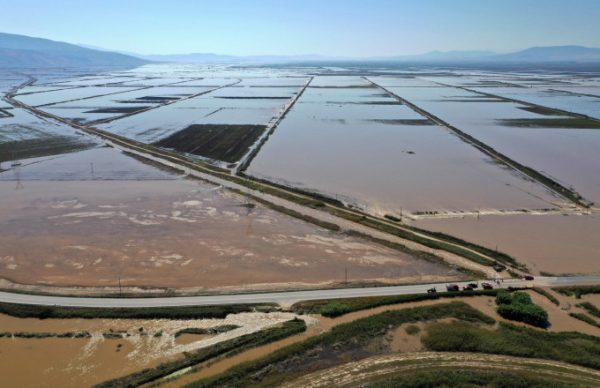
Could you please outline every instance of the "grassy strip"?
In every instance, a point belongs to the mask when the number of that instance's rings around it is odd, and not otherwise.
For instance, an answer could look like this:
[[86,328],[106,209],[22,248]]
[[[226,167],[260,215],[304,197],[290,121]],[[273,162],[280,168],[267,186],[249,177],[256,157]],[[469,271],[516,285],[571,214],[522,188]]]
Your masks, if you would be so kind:
[[600,323],[599,323],[595,320],[587,315],[582,313],[569,313],[570,316],[574,318],[582,321],[591,325],[595,327],[600,328]]
[[510,127],[531,128],[556,128],[579,129],[600,129],[600,122],[590,120],[581,118],[522,118],[518,119],[499,119],[495,121],[501,125]]
[[216,344],[207,348],[200,349],[191,353],[185,353],[185,358],[161,364],[156,367],[147,369],[119,378],[107,381],[96,386],[106,388],[113,387],[135,387],[146,384],[181,370],[215,358],[221,356],[231,356],[248,349],[273,342],[307,330],[304,320],[295,319],[284,323],[281,326],[246,335]]
[[565,332],[557,333],[542,331],[526,327],[516,326],[500,322],[498,330],[491,330],[462,322],[431,324],[422,340],[427,349],[435,351],[445,351],[474,352],[556,360],[600,370],[600,338],[575,332]]
[[[346,346],[356,347],[367,343],[374,338],[383,335],[391,329],[404,323],[424,321],[446,318],[454,318],[471,322],[494,324],[494,320],[464,303],[460,302],[453,302],[446,304],[409,308],[402,310],[388,311],[334,327],[328,332],[310,338],[302,342],[290,345],[259,359],[240,364],[219,375],[192,383],[188,387],[243,386],[249,386],[264,385],[275,386],[279,385],[294,375],[300,375],[307,372],[302,370],[290,371],[293,363],[301,362],[302,358],[309,358],[325,353],[322,348],[327,347],[339,351]],[[322,369],[332,364],[321,363],[317,360],[313,369]]]
[[185,328],[178,331],[173,335],[176,337],[178,337],[184,334],[213,335],[223,333],[240,328],[236,325],[223,325],[215,327],[207,328]]
[[[580,385],[572,383],[568,376],[542,375],[540,371],[532,370],[525,371],[519,370],[512,370],[511,366],[504,370],[499,370],[471,367],[438,367],[426,369],[417,366],[414,370],[405,370],[393,376],[387,376],[383,378],[375,378],[376,382],[368,385],[369,387],[378,388],[403,387],[403,388],[414,387],[500,387],[523,388],[539,388],[555,386],[559,383],[561,387],[575,387]],[[589,382],[584,380],[576,383]]]
[[579,304],[578,305],[578,306],[584,309],[590,314],[598,318],[600,318],[600,308],[599,310],[596,306],[589,302],[584,302]]
[[600,285],[592,285],[590,286],[573,286],[561,287],[553,288],[553,290],[562,294],[568,296],[574,297],[578,299],[583,295],[590,294],[600,294]]
[[447,292],[431,294],[418,294],[354,298],[350,298],[335,300],[319,300],[298,302],[291,307],[294,312],[312,314],[319,314],[329,317],[337,317],[349,313],[381,306],[429,300],[435,300],[443,298],[447,298],[477,296],[496,296],[499,290],[494,289],[492,290],[481,290],[466,292]]
[[142,308],[101,308],[79,307],[44,306],[7,303],[0,303],[0,313],[21,318],[37,318],[41,319],[50,318],[62,319],[75,318],[84,318],[88,319],[103,318],[126,319],[203,319],[212,318],[223,319],[229,314],[256,311],[263,311],[267,312],[277,310],[277,304],[244,304],[213,306],[194,306],[172,307]]
[[560,305],[560,304],[559,300],[547,291],[543,289],[538,287],[535,287],[531,289],[533,290],[533,291],[545,297],[549,300],[554,304],[558,306]]

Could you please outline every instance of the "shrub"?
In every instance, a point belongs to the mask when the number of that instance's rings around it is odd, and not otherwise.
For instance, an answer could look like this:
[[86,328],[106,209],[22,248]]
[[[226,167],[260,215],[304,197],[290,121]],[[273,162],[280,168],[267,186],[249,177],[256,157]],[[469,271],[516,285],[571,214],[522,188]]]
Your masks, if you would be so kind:
[[541,307],[533,303],[530,296],[524,292],[515,292],[511,294],[505,291],[498,292],[496,299],[496,303],[498,304],[497,311],[500,315],[506,319],[523,322],[535,326],[545,328],[549,325],[547,312]]
[[349,305],[342,303],[335,302],[331,302],[323,307],[321,311],[321,315],[332,318],[340,316],[348,313],[352,311],[352,309]]

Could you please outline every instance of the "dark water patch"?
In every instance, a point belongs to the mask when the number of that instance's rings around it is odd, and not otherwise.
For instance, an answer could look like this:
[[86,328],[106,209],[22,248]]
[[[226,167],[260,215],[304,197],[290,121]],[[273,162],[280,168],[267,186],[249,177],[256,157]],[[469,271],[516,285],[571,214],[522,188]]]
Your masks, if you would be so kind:
[[326,104],[341,105],[351,104],[356,105],[402,105],[402,103],[398,101],[392,100],[388,101],[326,101]]
[[124,114],[137,112],[150,108],[149,106],[138,106],[136,107],[114,107],[100,108],[84,112],[82,112],[87,114],[92,113]]
[[217,96],[213,98],[228,99],[244,99],[259,100],[268,99],[266,100],[281,99],[286,100],[290,99],[290,97],[280,96]]
[[432,121],[425,119],[368,119],[362,121],[370,122],[374,122],[382,124],[395,125],[436,125]]
[[533,119],[505,119],[495,120],[499,124],[511,127],[540,128],[562,128],[585,129],[600,129],[600,122],[583,118],[535,118]]
[[94,147],[94,143],[82,141],[80,137],[66,136],[49,136],[47,137],[0,143],[0,162],[10,161],[40,157],[61,154],[78,151]]
[[546,116],[563,116],[563,114],[551,109],[540,106],[519,106],[518,109],[519,109],[533,113]]
[[238,161],[265,130],[266,126],[262,125],[232,125],[210,124],[194,124],[153,144],[161,147],[170,148],[180,152],[184,152],[213,159],[234,162]]

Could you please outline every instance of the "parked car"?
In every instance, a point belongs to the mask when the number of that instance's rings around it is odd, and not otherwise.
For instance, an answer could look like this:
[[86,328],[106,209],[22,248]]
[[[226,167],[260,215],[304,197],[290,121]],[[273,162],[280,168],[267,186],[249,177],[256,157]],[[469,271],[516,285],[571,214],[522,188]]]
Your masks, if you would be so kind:
[[435,287],[428,289],[427,292],[428,294],[437,293],[437,291]]
[[530,275],[526,275],[525,274],[524,279],[528,281],[532,281],[534,280],[534,276]]
[[486,283],[482,283],[481,285],[483,289],[492,289],[494,288],[492,284],[485,282]]
[[450,284],[446,286],[447,290],[447,291],[452,292],[460,291],[460,289],[459,285],[455,284]]
[[462,290],[465,291],[472,291],[474,290],[473,287],[472,287],[469,285],[465,286],[464,286]]
[[475,289],[479,287],[478,283],[469,283],[468,286],[473,289]]

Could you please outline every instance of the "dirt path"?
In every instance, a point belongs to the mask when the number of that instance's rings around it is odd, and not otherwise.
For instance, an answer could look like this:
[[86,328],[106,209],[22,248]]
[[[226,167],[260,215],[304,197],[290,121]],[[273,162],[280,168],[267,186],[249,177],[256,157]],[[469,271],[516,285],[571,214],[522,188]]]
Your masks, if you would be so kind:
[[287,388],[298,387],[329,387],[358,386],[388,375],[398,375],[405,371],[413,371],[417,369],[466,368],[477,368],[486,370],[511,371],[528,371],[538,376],[553,379],[578,381],[578,383],[593,386],[597,386],[600,379],[600,371],[554,361],[484,354],[463,353],[422,352],[424,353],[398,354],[372,357],[325,370],[309,374],[286,384],[282,386]]

